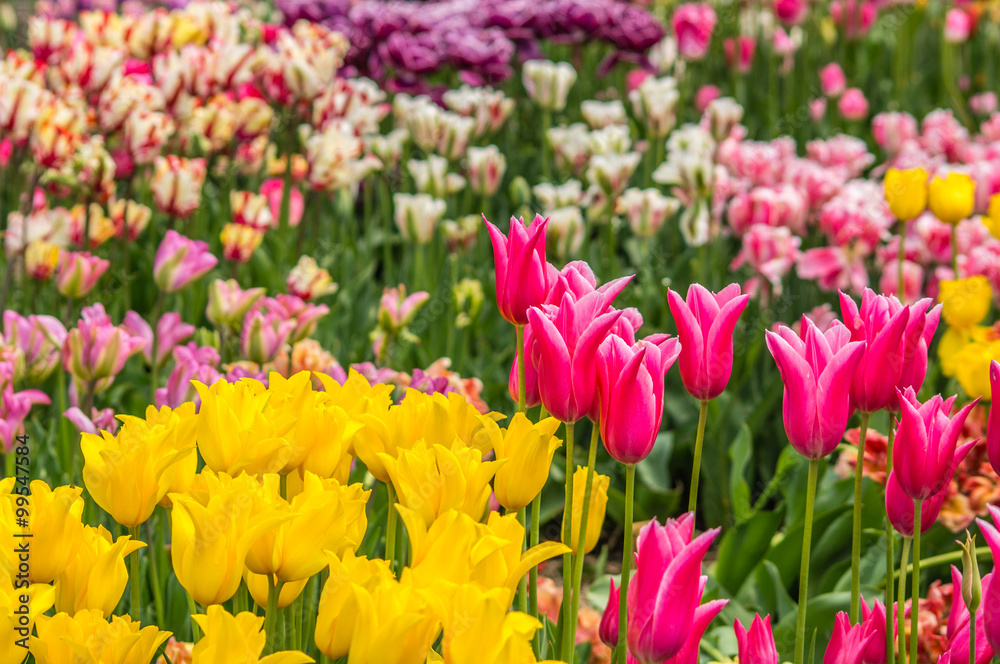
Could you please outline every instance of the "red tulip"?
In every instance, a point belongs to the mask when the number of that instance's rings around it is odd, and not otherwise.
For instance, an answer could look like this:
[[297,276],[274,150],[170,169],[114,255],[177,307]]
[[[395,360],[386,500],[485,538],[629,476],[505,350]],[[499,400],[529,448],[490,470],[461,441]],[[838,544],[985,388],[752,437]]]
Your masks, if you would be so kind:
[[551,286],[545,252],[545,234],[548,221],[537,215],[529,227],[521,219],[511,218],[509,237],[505,237],[496,226],[485,220],[493,245],[495,264],[497,304],[501,314],[510,324],[523,325],[528,323],[527,310],[533,306],[539,306],[544,303]]

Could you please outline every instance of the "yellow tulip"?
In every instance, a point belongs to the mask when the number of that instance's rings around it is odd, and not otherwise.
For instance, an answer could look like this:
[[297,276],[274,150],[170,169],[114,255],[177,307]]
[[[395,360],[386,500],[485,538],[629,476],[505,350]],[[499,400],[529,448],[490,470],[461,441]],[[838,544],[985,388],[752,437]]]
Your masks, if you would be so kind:
[[419,513],[402,506],[396,506],[406,526],[411,545],[411,566],[404,571],[402,580],[418,588],[447,592],[449,588],[466,583],[475,583],[484,589],[505,588],[511,599],[519,581],[531,568],[548,559],[569,552],[569,548],[558,542],[544,542],[522,553],[524,528],[513,515],[502,516],[495,512],[491,513],[486,524],[478,523],[466,514],[455,510],[446,511],[428,527]]
[[1000,194],[994,194],[990,199],[988,214],[981,218],[983,223],[995,238],[1000,239]]
[[[81,520],[84,502],[81,496],[82,487],[63,486],[52,489],[43,481],[35,480],[30,483],[31,494],[30,498],[31,524],[28,530],[33,534],[30,540],[30,579],[36,583],[49,583],[55,580],[67,567],[79,548],[84,527]],[[11,496],[16,502],[18,496]]]
[[147,664],[172,634],[155,626],[143,627],[128,616],[114,616],[109,623],[100,610],[81,610],[72,615],[60,612],[53,617],[40,616],[37,625],[37,637],[31,638],[31,652],[34,656],[36,664],[76,664],[80,662],[126,664]]
[[975,201],[975,182],[968,174],[953,172],[949,172],[945,177],[935,176],[931,181],[928,187],[928,204],[933,214],[941,221],[946,223],[955,224],[970,217],[973,213]]
[[239,587],[247,552],[257,539],[292,516],[275,509],[253,509],[263,490],[261,484],[254,477],[244,474],[235,479],[223,474],[201,473],[190,494],[171,494],[174,505],[171,515],[171,559],[174,571],[180,583],[196,602],[204,606],[221,603],[231,598]]
[[1000,340],[994,338],[988,344],[973,340],[968,343],[953,356],[956,378],[967,396],[971,398],[983,397],[989,399],[991,395],[990,368],[991,362],[996,359],[1000,361]]
[[[254,601],[263,609],[267,609],[267,602],[270,592],[270,582],[267,576],[255,574],[248,569],[244,567],[243,578]],[[285,583],[281,586],[277,605],[279,609],[286,608],[300,596],[309,579],[304,579],[300,581]]]
[[[54,600],[54,587],[46,584],[35,584],[23,589],[16,589],[11,579],[4,572],[0,572],[0,664],[21,664],[28,654],[27,646],[30,642],[28,638],[37,617],[52,607]],[[22,607],[27,605],[27,613],[22,613]]]
[[263,411],[264,417],[270,420],[283,421],[290,419],[298,423],[289,433],[288,438],[289,445],[285,448],[284,465],[273,472],[287,474],[301,465],[310,448],[298,441],[295,433],[303,415],[314,408],[315,394],[312,389],[311,373],[302,370],[288,379],[276,372],[270,372],[268,382],[268,391],[269,397]]
[[328,658],[335,659],[348,655],[357,617],[357,602],[354,587],[358,586],[369,592],[382,583],[394,582],[394,577],[386,560],[358,557],[348,550],[341,558],[328,553],[329,575],[320,597],[314,637],[318,647]]
[[[610,481],[610,477],[595,473],[593,479],[584,553],[589,553],[597,544],[603,525],[607,502],[607,493]],[[587,469],[579,465],[574,475],[574,488],[573,511],[569,546],[577,555],[578,541],[583,514]]]
[[330,402],[342,408],[348,413],[353,415],[369,412],[379,413],[388,410],[392,402],[393,384],[379,384],[371,385],[366,378],[354,369],[350,369],[347,378],[343,386],[332,377],[324,373],[313,373],[314,377],[320,381],[324,388],[324,394],[329,397]]
[[943,304],[942,315],[949,326],[960,328],[970,328],[981,323],[988,313],[992,297],[992,293],[989,281],[985,276],[978,275],[962,279],[941,281],[939,288],[939,299]]
[[306,451],[299,468],[301,474],[308,471],[325,478],[334,478],[342,484],[347,484],[352,458],[349,451],[353,446],[353,440],[364,425],[337,405],[328,400],[322,398],[323,393],[314,393],[313,405],[303,410],[296,426],[293,447],[302,446]]
[[510,612],[505,593],[501,590],[485,591],[473,585],[463,585],[453,594],[444,618],[443,659],[449,664],[526,664],[536,662],[532,647],[532,638],[542,625],[537,619],[520,612]]
[[57,612],[75,613],[87,609],[97,609],[105,615],[112,615],[126,587],[128,576],[125,559],[137,549],[147,546],[142,542],[131,540],[130,536],[121,536],[116,541],[102,525],[94,528],[85,525],[76,555],[56,580],[55,608]]
[[423,664],[439,632],[439,623],[435,614],[428,605],[422,594],[414,589],[395,582],[378,584],[371,592],[357,585],[353,585],[357,606],[357,615],[348,658],[348,664]]
[[890,209],[896,218],[903,221],[908,221],[917,217],[926,209],[928,196],[927,191],[928,172],[921,168],[902,170],[891,168],[885,173],[884,184],[885,197]]
[[507,461],[497,472],[494,484],[494,492],[499,503],[509,511],[517,511],[527,506],[544,487],[555,451],[563,444],[554,434],[560,423],[554,418],[547,418],[535,425],[522,413],[518,413],[512,419],[502,438],[498,440],[495,448],[497,459]]
[[[166,427],[171,431],[170,440],[174,449],[179,452],[186,449],[196,447],[196,436],[197,416],[195,403],[187,402],[174,409],[164,406],[158,409],[151,405],[147,407],[145,421],[150,426],[161,425]],[[171,465],[164,473],[168,487],[167,493],[186,493],[190,488],[197,472],[198,455],[194,453],[185,455],[176,463]],[[171,504],[169,499],[165,496],[159,501],[161,506],[169,508]]]
[[282,469],[290,456],[288,436],[295,424],[295,416],[287,413],[277,418],[275,413],[264,414],[270,394],[261,382],[250,379],[245,379],[231,384],[221,379],[209,387],[197,381],[192,381],[202,400],[197,423],[197,436],[198,448],[207,466],[215,472],[236,476],[242,471],[258,476]]
[[162,500],[169,490],[171,477],[167,471],[186,456],[195,456],[195,448],[190,446],[180,450],[175,449],[174,442],[176,436],[173,428],[162,425],[150,425],[144,420],[133,417],[124,417],[122,426],[117,435],[102,430],[101,435],[83,433],[81,443],[84,459],[83,478],[88,491],[98,505],[107,512],[120,524],[127,527],[137,526],[149,519],[158,502]]
[[332,479],[325,480],[306,472],[301,491],[287,502],[277,494],[277,476],[268,475],[264,484],[265,502],[274,507],[285,517],[281,524],[261,534],[248,550],[245,563],[248,569],[256,574],[266,575],[273,574],[281,582],[293,582],[307,579],[321,571],[329,563],[323,551],[329,551],[339,555],[348,550],[356,550],[361,543],[367,527],[366,506],[370,491],[365,491],[360,483],[344,487]]
[[476,521],[480,520],[486,510],[490,494],[490,482],[503,461],[482,462],[479,449],[460,447],[452,450],[442,445],[426,446],[422,441],[409,450],[401,449],[398,453],[398,459],[383,453],[379,457],[397,493],[399,504],[414,510],[421,515],[426,525],[430,525],[441,513],[451,509],[457,509],[469,515]]
[[16,477],[7,477],[0,479],[0,571],[5,573],[12,578],[18,574],[20,563],[19,554],[16,550],[23,542],[23,538],[17,536],[28,530],[18,525],[18,501],[19,491],[27,492],[29,487],[17,485]]
[[243,612],[234,616],[220,606],[208,606],[206,614],[192,616],[204,634],[203,638],[193,647],[191,664],[305,664],[315,661],[300,651],[284,651],[260,658],[266,644],[266,635],[263,630],[264,617],[259,617],[249,612]]

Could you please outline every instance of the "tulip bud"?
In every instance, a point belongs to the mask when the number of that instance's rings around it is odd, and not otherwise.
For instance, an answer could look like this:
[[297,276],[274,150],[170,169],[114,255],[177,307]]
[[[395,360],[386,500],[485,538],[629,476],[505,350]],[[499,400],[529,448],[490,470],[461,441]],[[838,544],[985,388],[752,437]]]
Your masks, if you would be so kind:
[[150,208],[133,200],[118,199],[109,205],[109,216],[115,228],[116,237],[124,237],[133,241],[146,229],[151,217],[151,212]]
[[954,172],[950,172],[943,178],[937,175],[931,180],[928,190],[928,201],[931,212],[940,220],[946,223],[955,224],[971,216],[975,206],[975,181],[967,174]]
[[679,93],[676,80],[670,77],[656,78],[648,77],[637,88],[628,94],[635,115],[644,125],[647,139],[653,140],[665,138],[673,129],[676,124],[676,109],[679,99]]
[[265,288],[255,288],[243,290],[234,279],[228,280],[216,280],[210,284],[208,294],[208,303],[205,316],[216,326],[225,326],[237,328],[244,318],[247,312],[265,292]]
[[295,328],[295,322],[283,319],[275,313],[264,314],[257,311],[249,313],[244,322],[241,337],[241,349],[245,358],[258,364],[264,364],[274,359],[288,341],[291,334]]
[[945,280],[939,283],[939,298],[943,305],[942,316],[949,325],[956,328],[967,329],[979,324],[988,314],[992,298],[992,293],[989,281],[985,276],[977,275],[964,279]]
[[238,225],[247,226],[261,232],[265,231],[275,226],[274,219],[266,196],[248,191],[239,191],[231,190],[230,195],[230,203],[233,223]]
[[733,130],[743,118],[744,108],[733,99],[728,97],[723,97],[714,100],[707,106],[706,113],[712,135],[716,141],[720,142],[729,137]]
[[204,159],[187,159],[173,155],[156,157],[154,174],[150,185],[157,206],[163,213],[180,218],[186,218],[192,214],[201,202],[202,187],[206,176],[206,167]]
[[328,271],[319,267],[315,260],[308,256],[302,256],[294,268],[290,271],[286,281],[289,292],[305,301],[307,301],[335,293],[339,287],[335,282],[334,284]]
[[581,209],[576,206],[565,206],[547,212],[548,225],[546,237],[548,242],[552,243],[553,252],[561,259],[567,259],[577,255],[581,248],[584,238],[586,227]]
[[245,263],[250,259],[263,240],[263,233],[250,226],[244,226],[233,223],[227,223],[220,234],[220,239],[223,246],[223,256],[227,260],[239,263]]
[[523,206],[529,205],[532,199],[532,188],[523,176],[517,175],[511,181],[509,187],[509,194],[512,204],[515,208]]
[[450,253],[455,253],[468,250],[475,246],[480,227],[481,217],[475,214],[469,214],[461,217],[455,221],[449,220],[442,221],[441,230],[446,242],[447,248]]
[[523,84],[528,94],[537,105],[544,110],[551,111],[562,111],[566,105],[568,92],[577,79],[577,73],[570,63],[563,62],[557,63],[545,60],[530,60],[523,65]]
[[885,175],[884,182],[886,200],[895,217],[903,221],[908,221],[917,217],[925,210],[927,203],[927,172],[921,168],[902,170],[890,168]]
[[[607,493],[611,477],[595,473],[593,477],[592,491],[588,508],[588,520],[583,553],[589,553],[596,545],[602,531],[607,503]],[[574,487],[573,510],[571,525],[568,534],[569,542],[563,542],[572,548],[574,555],[581,555],[578,550],[579,542],[579,535],[582,524],[586,484],[587,468],[579,465],[574,475]]]
[[664,196],[658,189],[652,188],[642,190],[634,188],[626,189],[615,203],[615,213],[624,215],[635,234],[640,237],[647,238],[655,236],[668,218],[674,215],[680,207],[680,201],[675,198]]
[[156,253],[153,270],[155,282],[160,289],[170,293],[179,291],[214,268],[218,261],[208,250],[208,246],[206,242],[191,240],[173,230],[168,230]]
[[976,540],[975,536],[966,531],[966,538],[964,542],[956,540],[962,550],[963,571],[962,582],[962,596],[966,606],[973,616],[979,608],[982,598],[982,582],[976,552]]
[[466,185],[466,180],[460,174],[448,172],[449,163],[446,158],[431,154],[426,161],[413,159],[407,161],[407,168],[413,178],[418,193],[427,194],[438,199],[442,199],[463,189]]
[[401,284],[394,288],[385,288],[381,297],[378,312],[379,326],[391,332],[399,332],[411,322],[419,310],[431,296],[426,292],[420,291],[407,296],[405,285]]
[[492,196],[498,189],[506,170],[506,158],[495,145],[491,145],[483,148],[474,147],[469,149],[467,153],[470,187],[473,192],[481,196]]
[[457,328],[463,328],[473,323],[478,317],[484,302],[484,293],[482,283],[476,279],[464,278],[453,287],[453,295],[458,313],[455,323]]
[[599,626],[599,637],[604,644],[611,648],[617,648],[619,637],[618,631],[619,625],[619,616],[620,592],[613,579],[610,582],[610,589],[607,604],[603,613]]
[[393,197],[395,209],[395,222],[400,232],[407,241],[411,241],[421,245],[428,243],[433,237],[435,229],[445,213],[447,206],[445,201],[434,198],[427,194],[414,194],[396,193]]
[[60,261],[60,250],[55,244],[39,240],[28,243],[24,257],[27,274],[32,278],[39,281],[48,280],[53,274]]
[[73,252],[65,251],[60,257],[59,271],[57,277],[57,284],[59,292],[65,296],[75,299],[83,297],[90,292],[110,265],[108,261],[84,252]]

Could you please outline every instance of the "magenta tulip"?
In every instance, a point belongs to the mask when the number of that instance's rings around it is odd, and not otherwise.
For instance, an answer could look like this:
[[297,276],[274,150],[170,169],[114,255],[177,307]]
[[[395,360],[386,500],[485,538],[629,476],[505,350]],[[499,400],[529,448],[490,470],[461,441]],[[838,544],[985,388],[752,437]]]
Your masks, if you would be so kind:
[[128,358],[141,351],[145,343],[141,338],[131,335],[126,329],[112,324],[102,305],[98,303],[83,310],[81,319],[76,327],[69,332],[62,348],[62,358],[63,366],[81,385],[93,384],[93,388],[97,393],[107,388],[115,376],[122,371]]
[[578,300],[567,292],[558,306],[534,307],[528,310],[528,317],[533,336],[532,362],[537,369],[541,402],[549,414],[563,422],[575,422],[586,415],[597,420],[600,403],[597,398],[597,377],[594,370],[599,346],[606,339],[621,316],[621,311],[611,310],[611,303],[632,277],[627,277],[610,282],[612,287],[587,294]]
[[[984,583],[981,606],[983,615],[985,636],[992,649],[996,652],[1000,652],[1000,583],[988,585]],[[987,505],[988,509],[993,520],[992,524],[980,518],[977,522],[985,540],[990,548],[995,570],[1000,561],[1000,533],[995,526],[1000,525],[1000,507],[993,505]]]
[[537,215],[529,227],[521,219],[511,218],[509,237],[504,236],[498,228],[483,217],[492,241],[495,263],[496,288],[497,304],[501,314],[510,324],[523,325],[528,323],[527,312],[530,307],[543,305],[551,285],[545,251],[545,236],[548,220]]
[[598,631],[599,637],[604,644],[611,648],[617,647],[619,636],[618,632],[619,626],[619,604],[620,594],[613,578],[610,582],[610,588],[608,602],[602,615]]
[[847,613],[841,611],[836,615],[833,633],[825,653],[823,664],[859,664],[871,641],[877,636],[866,623],[861,623],[851,626]]
[[896,390],[902,376],[905,353],[902,341],[910,315],[910,309],[901,305],[894,297],[879,295],[870,289],[865,289],[860,310],[850,297],[841,292],[840,297],[843,323],[850,330],[852,342],[865,342],[865,351],[856,369],[850,391],[851,405],[858,410],[869,413],[878,411],[894,403]]
[[627,600],[627,648],[639,664],[659,664],[678,655],[689,639],[695,638],[695,648],[701,634],[695,636],[696,616],[700,603],[706,577],[701,575],[701,565],[704,557],[720,529],[712,529],[693,539],[694,515],[689,512],[677,519],[668,519],[662,527],[655,519],[641,529],[637,540],[636,571],[630,582]]
[[678,362],[681,378],[685,388],[695,398],[703,401],[713,399],[723,393],[731,376],[733,359],[733,335],[736,323],[749,301],[749,295],[741,295],[739,284],[730,284],[716,295],[697,283],[689,286],[686,301],[674,290],[668,291],[668,304],[678,329],[678,336],[682,349]]
[[[952,603],[947,626],[948,650],[938,662],[949,661],[964,664],[969,663],[969,641],[971,625],[970,614],[961,592],[963,576],[956,567],[952,566],[952,578],[953,584]],[[988,664],[993,659],[994,651],[987,629],[986,612],[989,605],[989,588],[992,584],[994,573],[982,576],[983,604],[976,613],[975,629],[976,633],[975,664]]]
[[[942,305],[938,305],[928,309],[932,303],[931,298],[925,298],[909,306],[908,322],[903,336],[903,364],[898,389],[903,390],[911,387],[918,392],[923,385],[928,365],[928,350],[934,336],[940,320]],[[898,401],[892,399],[886,407],[893,412],[898,412]]]
[[1000,466],[1000,362],[992,359],[990,367],[991,401],[987,431],[987,451],[990,462],[995,472],[999,472]]
[[214,268],[218,262],[217,258],[211,254],[207,243],[190,239],[173,230],[168,230],[157,251],[154,262],[154,280],[161,290],[171,293],[179,291]]
[[738,646],[738,659],[741,664],[778,664],[779,660],[771,628],[770,615],[765,616],[762,620],[758,613],[751,622],[750,630],[746,630],[738,619],[733,623]]
[[923,404],[919,403],[911,387],[899,394],[901,413],[893,450],[893,470],[902,489],[912,500],[925,500],[944,489],[953,476],[956,469],[976,441],[958,447],[957,442],[966,418],[978,399],[967,405],[954,416],[950,416],[955,397],[945,400],[937,394]]
[[865,627],[867,632],[875,636],[869,641],[858,664],[883,664],[887,663],[886,650],[886,609],[882,602],[875,598],[871,609],[862,596],[861,600],[862,618],[861,622]]
[[[885,501],[887,518],[895,531],[906,537],[914,537],[914,504],[912,499],[904,492],[897,479],[895,473],[890,470],[887,481],[885,493]],[[927,532],[936,521],[944,502],[947,497],[949,488],[947,484],[940,492],[925,500],[922,505],[921,518],[921,533]]]
[[809,318],[803,317],[801,325],[801,337],[788,327],[781,326],[776,333],[769,331],[765,335],[768,347],[777,364],[784,385],[783,404],[783,417],[786,433],[792,446],[807,459],[818,459],[829,455],[842,440],[850,414],[850,389],[851,381],[864,352],[864,343],[850,341],[850,332],[845,326],[835,323],[823,334]]
[[626,465],[638,463],[650,453],[659,430],[663,411],[664,376],[680,353],[680,346],[675,338],[657,339],[658,343],[648,340],[640,340],[631,346],[619,336],[613,334],[602,342],[597,352],[597,366],[600,412],[600,431],[605,447],[613,458]]
[[[162,316],[157,324],[156,341],[156,363],[158,367],[163,365],[172,353],[174,348],[190,339],[195,334],[195,326],[182,322],[180,314],[173,312],[168,312]],[[145,343],[142,351],[148,365],[152,365],[153,330],[147,321],[134,311],[128,311],[125,316],[122,326],[134,337],[143,339]]]
[[[699,606],[694,610],[694,617],[691,629],[687,634],[683,644],[676,655],[656,664],[699,664],[700,645],[705,632],[712,622],[727,604],[729,600],[713,600]],[[637,658],[631,651],[627,651],[626,664],[650,664]]]

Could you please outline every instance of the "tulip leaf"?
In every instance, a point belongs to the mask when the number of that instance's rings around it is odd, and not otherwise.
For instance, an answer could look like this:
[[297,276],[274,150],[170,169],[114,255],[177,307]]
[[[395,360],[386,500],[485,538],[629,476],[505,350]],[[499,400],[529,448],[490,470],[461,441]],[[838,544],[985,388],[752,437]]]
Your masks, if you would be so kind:
[[668,492],[672,489],[669,468],[669,463],[674,447],[674,435],[672,431],[666,431],[658,434],[651,452],[643,461],[636,466],[636,471],[640,482],[648,488],[664,493]]
[[[816,647],[818,652],[825,652],[828,637],[836,616],[838,612],[847,610],[850,600],[850,592],[839,592],[819,595],[809,599],[807,606],[806,623],[806,635],[817,629],[820,630],[816,640]],[[779,661],[792,661],[794,647],[797,610],[784,616],[777,625],[773,625],[773,634],[779,654]]]
[[756,566],[761,562],[764,555],[769,549],[773,538],[783,520],[783,510],[774,512],[761,512],[726,532],[721,541],[715,572],[715,579],[732,594],[737,594]]
[[751,504],[751,493],[750,488],[745,478],[745,472],[749,464],[752,453],[752,432],[747,424],[743,422],[737,435],[730,448],[731,463],[729,480],[733,514],[738,524],[746,521],[752,517],[754,509]]

